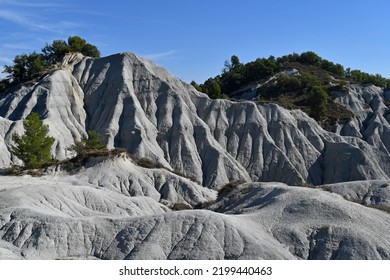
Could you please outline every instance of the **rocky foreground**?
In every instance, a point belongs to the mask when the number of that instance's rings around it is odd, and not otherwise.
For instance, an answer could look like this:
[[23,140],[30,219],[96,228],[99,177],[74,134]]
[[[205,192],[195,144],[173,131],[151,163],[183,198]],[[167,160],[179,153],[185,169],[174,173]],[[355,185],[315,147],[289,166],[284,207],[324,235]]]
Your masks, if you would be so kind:
[[[55,139],[53,153],[59,161],[74,156],[69,148],[87,134],[87,130],[94,130],[103,135],[108,148],[125,148],[128,153],[90,159],[85,166],[76,172],[70,173],[59,167],[48,169],[43,177],[19,176],[0,176],[0,258],[51,259],[283,259],[390,259],[390,196],[390,112],[388,107],[390,94],[375,86],[350,85],[348,93],[333,92],[335,100],[350,109],[356,116],[348,123],[338,126],[334,132],[327,131],[300,110],[288,110],[273,104],[260,104],[250,101],[212,100],[158,66],[131,53],[123,53],[99,59],[93,59],[74,54],[66,57],[61,68],[47,75],[34,84],[21,86],[0,99],[0,168],[19,163],[10,153],[13,133],[23,134],[22,120],[33,111],[39,113]],[[138,165],[136,159],[148,158],[156,165],[148,168]],[[235,182],[235,187],[228,188],[228,182]]]

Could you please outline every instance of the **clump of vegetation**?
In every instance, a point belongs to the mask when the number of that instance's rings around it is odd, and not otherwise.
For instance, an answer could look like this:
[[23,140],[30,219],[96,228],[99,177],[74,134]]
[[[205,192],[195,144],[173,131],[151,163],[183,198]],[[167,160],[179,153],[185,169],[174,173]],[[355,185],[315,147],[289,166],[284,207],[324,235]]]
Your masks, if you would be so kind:
[[108,150],[103,143],[101,135],[95,131],[91,130],[87,132],[88,136],[81,139],[81,141],[76,142],[71,148],[71,150],[75,151],[77,155],[73,158],[65,161],[61,163],[62,167],[69,172],[73,172],[84,166],[88,159],[96,157],[116,155],[127,150],[119,148],[112,150]]
[[241,179],[240,180],[236,180],[228,183],[221,188],[218,192],[218,200],[222,199],[222,198],[228,194],[238,186],[242,184],[246,183],[246,181]]
[[48,131],[48,127],[43,124],[37,113],[32,113],[24,120],[25,134],[22,136],[14,135],[13,139],[16,144],[13,149],[13,154],[22,160],[24,164],[23,166],[13,166],[7,170],[7,175],[14,175],[29,174],[33,176],[43,176],[43,170],[36,170],[38,169],[52,165],[53,163],[58,164],[63,168],[69,172],[73,172],[85,165],[88,159],[98,157],[114,156],[125,152],[127,151],[122,148],[118,148],[111,150],[106,149],[102,141],[100,134],[95,131],[88,131],[88,138],[84,138],[75,144],[71,149],[77,153],[76,157],[57,163],[56,163],[51,154],[51,147],[54,142],[54,138],[47,136]]
[[24,171],[22,167],[17,165],[13,165],[5,169],[5,174],[9,176],[21,176],[23,172]]
[[346,81],[358,83],[369,83],[383,87],[389,84],[390,80],[378,74],[374,75],[357,70],[346,69],[340,64],[332,62],[322,58],[312,51],[308,51],[300,54],[295,53],[276,58],[273,56],[266,58],[259,58],[254,61],[244,64],[240,62],[239,58],[234,54],[229,61],[225,61],[224,67],[222,73],[214,78],[210,78],[204,83],[199,85],[193,80],[191,84],[198,90],[208,94],[212,98],[220,98],[224,96],[232,97],[232,94],[243,86],[252,83],[264,81],[281,72],[287,70],[294,68],[299,70],[301,76],[295,77],[279,76],[278,85],[278,90],[282,93],[288,91],[307,88],[315,84],[328,85],[330,80],[330,75],[336,78],[345,85]]
[[88,153],[90,153],[97,150],[101,150],[105,148],[105,146],[102,142],[102,138],[100,134],[95,131],[91,130],[87,132],[88,136],[81,139],[81,141],[76,142],[72,147],[72,149],[76,152],[79,157],[83,157],[84,156]]
[[160,163],[150,160],[152,159],[147,158],[143,157],[145,158],[138,159],[133,157],[131,157],[134,162],[139,166],[150,169],[164,169],[174,174],[179,176],[190,180],[194,182],[199,184],[198,180],[196,178],[188,176],[176,170],[170,170]]
[[138,160],[136,160],[136,164],[137,164],[142,167],[151,169],[156,168],[160,169],[165,167],[162,164],[155,162],[147,158],[142,158]]
[[86,42],[86,40],[78,36],[72,36],[68,38],[67,42],[63,40],[54,40],[52,44],[48,44],[42,49],[43,55],[48,62],[51,63],[61,61],[66,53],[77,52],[81,53],[86,56],[95,57],[95,58],[100,57],[100,53],[96,46],[90,44]]
[[98,132],[91,130],[87,132],[88,136],[88,138],[83,138],[82,141],[84,143],[85,149],[90,150],[97,149],[101,149],[105,148],[105,146],[102,142],[102,138],[100,134]]
[[309,101],[310,109],[310,115],[316,119],[318,120],[327,116],[327,105],[329,97],[329,96],[326,92],[322,86],[317,85],[312,87],[310,91]]
[[106,146],[102,143],[102,138],[100,134],[98,132],[91,130],[87,132],[88,136],[88,138],[84,138],[83,141],[85,144],[86,149],[102,149]]
[[62,60],[66,53],[79,52],[86,56],[96,57],[100,57],[100,53],[96,46],[88,43],[83,39],[77,36],[72,36],[68,38],[67,42],[63,40],[54,40],[52,44],[46,44],[41,53],[34,52],[27,54],[16,55],[13,61],[13,65],[6,65],[4,68],[4,73],[8,74],[7,78],[1,81],[0,82],[0,90],[21,83],[33,80],[41,76],[48,71],[58,62]]
[[184,203],[176,203],[170,208],[174,211],[180,211],[193,209],[190,204]]
[[101,148],[101,149],[86,150],[86,152],[84,153],[79,154],[75,157],[71,159],[66,160],[59,163],[61,167],[61,169],[65,170],[70,173],[75,173],[85,166],[90,159],[97,158],[108,158],[117,156],[126,153],[126,149],[122,148],[118,148],[112,149]]
[[384,87],[390,83],[390,81],[378,74],[373,75],[357,70],[345,69],[341,64],[337,64],[322,58],[312,51],[299,54],[295,53],[280,57],[259,58],[254,61],[245,64],[241,63],[238,57],[233,54],[230,61],[226,61],[222,73],[216,77],[210,78],[199,86],[194,80],[191,84],[198,90],[208,94],[210,98],[229,98],[233,100],[242,94],[248,86],[263,84],[255,91],[261,103],[272,102],[288,109],[300,109],[314,118],[326,129],[332,131],[337,123],[346,123],[355,115],[345,107],[334,102],[331,93],[335,91],[342,92],[347,92],[349,83],[368,83]]
[[44,125],[38,114],[33,112],[23,121],[23,123],[25,130],[25,134],[21,136],[14,134],[13,139],[15,145],[12,150],[13,154],[23,161],[25,169],[29,169],[40,168],[49,164],[53,162],[53,158],[51,154],[51,148],[54,142],[54,138],[48,136],[48,127]]
[[216,200],[211,200],[209,201],[208,201],[196,204],[193,208],[194,209],[206,209],[208,208],[217,202]]
[[372,208],[389,213],[390,215],[390,206],[382,204],[368,204],[363,200],[358,198],[354,200],[351,201],[360,204],[367,207]]
[[333,192],[333,188],[331,186],[325,185],[322,187],[322,191],[323,190],[327,192],[331,192],[332,193]]
[[373,208],[389,213],[390,215],[390,206],[385,205],[381,205],[371,204],[373,205],[369,205],[367,206]]

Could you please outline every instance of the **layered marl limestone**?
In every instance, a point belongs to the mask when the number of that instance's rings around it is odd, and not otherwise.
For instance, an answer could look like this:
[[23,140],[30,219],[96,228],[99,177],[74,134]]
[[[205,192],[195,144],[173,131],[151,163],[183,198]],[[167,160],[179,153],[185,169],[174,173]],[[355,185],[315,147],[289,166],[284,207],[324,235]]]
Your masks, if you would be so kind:
[[135,197],[140,196],[150,197],[157,201],[171,205],[182,203],[192,206],[212,200],[216,199],[216,191],[205,188],[189,178],[185,178],[169,171],[169,170],[158,168],[143,168],[135,164],[127,155],[123,154],[111,159],[105,159],[101,160],[97,159],[88,161],[85,168],[75,175],[75,180],[98,186],[105,189],[109,189],[127,196]]
[[[230,181],[241,179],[247,181],[277,181],[293,184],[313,183],[318,184],[367,179],[389,179],[389,135],[388,109],[383,102],[383,91],[375,87],[367,88],[352,86],[351,92],[336,98],[341,103],[350,107],[357,115],[350,123],[342,126],[336,134],[325,131],[312,119],[300,111],[290,111],[273,104],[258,104],[254,102],[234,102],[226,100],[212,100],[189,85],[179,80],[160,67],[131,53],[123,53],[99,59],[83,58],[74,55],[64,60],[63,69],[54,72],[29,88],[23,87],[0,101],[0,116],[17,123],[32,111],[38,111],[50,128],[50,135],[57,139],[52,152],[60,159],[72,156],[69,147],[89,130],[95,130],[102,134],[109,148],[124,147],[131,154],[139,158],[145,157],[197,180],[204,186],[218,188]],[[9,134],[23,132],[8,124],[1,133],[8,136],[0,146],[4,151],[1,161],[3,167],[12,162],[9,151],[12,144]]]
[[150,197],[144,196],[128,197],[112,189],[97,187],[71,177],[54,178],[50,177],[30,178],[26,184],[26,178],[9,177],[1,179],[2,185],[0,192],[0,258],[7,259],[27,258],[32,259],[235,259],[390,259],[390,247],[388,213],[345,200],[339,195],[318,189],[287,186],[279,183],[245,184],[236,188],[206,210],[189,210],[173,212]]
[[[356,115],[348,124],[339,125],[334,133],[326,131],[300,110],[287,110],[274,104],[212,100],[158,66],[131,53],[124,53],[98,59],[87,58],[73,53],[66,57],[61,68],[31,85],[23,85],[0,100],[0,168],[19,162],[12,154],[12,134],[23,134],[22,120],[33,111],[38,112],[56,141],[52,151],[59,160],[75,156],[69,148],[87,134],[87,130],[96,130],[102,135],[108,148],[124,147],[132,157],[125,153],[90,158],[78,172],[69,174],[61,164],[49,169],[43,177],[20,176],[0,176],[0,259],[390,259],[389,218],[389,177],[390,171],[389,142],[389,94],[376,87],[351,85],[348,93],[333,93],[336,101],[348,107]],[[138,165],[136,158],[147,158],[156,163],[148,168]],[[225,184],[237,180],[249,182],[229,189]],[[307,184],[321,185],[316,188],[292,187]],[[287,183],[260,183],[254,181],[275,181]],[[221,188],[225,195],[216,195]]]

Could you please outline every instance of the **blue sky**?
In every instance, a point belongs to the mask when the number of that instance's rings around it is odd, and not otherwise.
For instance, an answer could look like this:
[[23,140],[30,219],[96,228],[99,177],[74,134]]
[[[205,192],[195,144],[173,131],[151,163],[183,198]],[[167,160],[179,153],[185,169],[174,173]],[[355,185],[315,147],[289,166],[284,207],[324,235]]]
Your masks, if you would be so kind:
[[288,0],[200,0],[192,1],[166,0],[112,1],[54,0],[0,0],[0,68],[5,64],[12,64],[13,57],[17,54],[39,51],[45,44],[57,39],[66,39],[70,36],[77,35],[82,37],[99,48],[103,56],[121,52],[130,51],[148,58],[163,66],[176,76],[188,82],[194,80],[200,83],[212,76],[220,74],[224,62],[234,54],[238,56],[242,62],[252,61],[259,57],[280,56],[294,52],[299,53],[310,50],[327,59],[353,69],[359,69],[374,74],[378,73],[390,78],[390,31],[388,17],[390,13],[390,1],[332,0],[327,1]]

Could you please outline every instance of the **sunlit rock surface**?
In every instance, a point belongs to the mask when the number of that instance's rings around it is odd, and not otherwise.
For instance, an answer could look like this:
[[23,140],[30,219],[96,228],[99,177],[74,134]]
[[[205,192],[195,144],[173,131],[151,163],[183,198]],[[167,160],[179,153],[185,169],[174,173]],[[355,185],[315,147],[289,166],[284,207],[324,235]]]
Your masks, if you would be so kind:
[[[73,173],[66,172],[60,165],[50,169],[43,177],[19,176],[0,176],[0,259],[321,259],[390,259],[389,219],[390,133],[389,94],[376,86],[351,85],[347,93],[333,93],[336,101],[350,109],[355,115],[349,123],[338,126],[335,132],[328,132],[300,110],[288,110],[274,104],[260,104],[249,101],[212,100],[153,63],[131,53],[122,53],[98,59],[94,59],[74,54],[65,57],[60,69],[48,74],[36,83],[23,85],[0,99],[0,169],[21,162],[11,154],[13,133],[23,134],[22,120],[32,112],[37,112],[49,128],[49,134],[56,139],[51,152],[59,161],[73,157],[72,145],[87,135],[87,131],[94,130],[102,135],[107,148],[124,148],[129,153],[90,159],[83,168]],[[216,193],[231,181],[246,182],[218,197]],[[146,158],[155,163],[155,167],[147,168],[138,165],[136,159]]]

